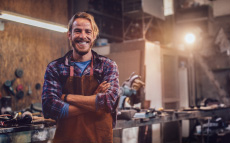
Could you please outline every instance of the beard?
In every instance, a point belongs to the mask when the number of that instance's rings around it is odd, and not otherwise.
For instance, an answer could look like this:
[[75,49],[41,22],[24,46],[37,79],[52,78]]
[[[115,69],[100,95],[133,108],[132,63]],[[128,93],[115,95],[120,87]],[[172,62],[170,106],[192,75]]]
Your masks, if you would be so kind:
[[87,54],[90,50],[92,48],[89,48],[89,49],[85,51],[81,51],[77,49],[75,44],[72,44],[73,48],[74,51],[78,54],[82,56]]
[[90,47],[85,50],[80,50],[76,47],[77,41],[72,41],[71,43],[74,51],[78,54],[82,56],[83,56],[90,52],[91,49],[93,45],[93,43],[92,43],[88,46]]

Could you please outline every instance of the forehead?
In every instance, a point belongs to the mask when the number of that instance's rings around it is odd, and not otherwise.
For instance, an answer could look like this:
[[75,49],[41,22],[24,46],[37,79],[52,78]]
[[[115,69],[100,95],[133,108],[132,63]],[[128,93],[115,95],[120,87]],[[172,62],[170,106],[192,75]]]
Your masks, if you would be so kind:
[[89,20],[84,18],[78,18],[74,20],[73,25],[73,29],[76,28],[83,28],[92,29],[92,28],[91,24]]

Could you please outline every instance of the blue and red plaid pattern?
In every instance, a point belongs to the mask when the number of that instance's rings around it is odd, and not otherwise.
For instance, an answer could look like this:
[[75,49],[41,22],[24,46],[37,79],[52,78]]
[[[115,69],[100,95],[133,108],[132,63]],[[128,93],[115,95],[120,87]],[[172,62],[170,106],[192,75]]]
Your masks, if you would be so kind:
[[[70,66],[75,64],[70,60],[72,55],[73,51],[69,51],[65,56],[54,61],[48,64],[44,78],[44,82],[42,96],[42,101],[43,113],[45,118],[51,118],[56,120],[60,118],[61,111],[65,103],[61,99],[63,89],[66,81],[70,74]],[[104,81],[110,82],[111,87],[107,91],[106,93],[98,93],[96,97],[96,108],[97,110],[101,109],[105,110],[111,114],[113,118],[113,126],[115,126],[116,120],[116,110],[118,102],[119,82],[119,78],[118,80],[119,75],[118,68],[115,62],[103,56],[97,54],[96,52],[92,51],[94,58],[94,76],[96,76],[100,84]],[[74,76],[81,76],[81,70],[76,66],[74,66]],[[86,68],[82,75],[90,75],[90,63]]]

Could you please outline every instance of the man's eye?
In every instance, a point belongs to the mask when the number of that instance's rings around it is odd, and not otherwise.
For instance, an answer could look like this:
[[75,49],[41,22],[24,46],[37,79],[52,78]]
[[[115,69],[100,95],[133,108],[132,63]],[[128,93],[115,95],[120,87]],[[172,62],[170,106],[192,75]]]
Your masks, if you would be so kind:
[[82,31],[80,30],[74,30],[75,33],[80,33]]
[[91,34],[93,32],[91,31],[86,31],[87,34]]

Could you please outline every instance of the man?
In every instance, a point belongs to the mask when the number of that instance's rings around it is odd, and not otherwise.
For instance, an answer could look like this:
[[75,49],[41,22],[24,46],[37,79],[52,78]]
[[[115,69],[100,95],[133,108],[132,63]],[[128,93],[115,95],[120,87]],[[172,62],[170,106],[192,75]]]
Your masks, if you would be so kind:
[[43,113],[45,118],[51,118],[57,120],[57,125],[54,142],[101,143],[111,143],[113,135],[112,129],[115,125],[116,119],[116,109],[118,102],[119,81],[118,80],[118,69],[115,62],[105,57],[99,55],[92,50],[92,47],[99,31],[92,15],[84,12],[79,12],[72,17],[69,23],[68,33],[68,37],[73,50],[67,53],[65,56],[50,63],[47,67],[44,79],[44,83],[42,97]]

